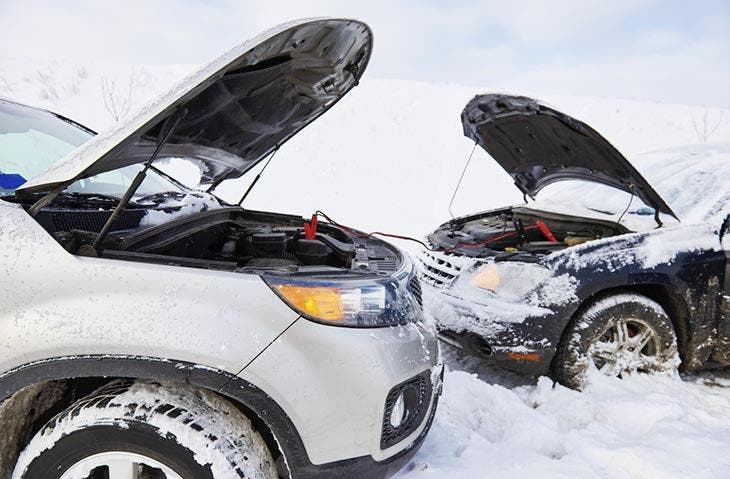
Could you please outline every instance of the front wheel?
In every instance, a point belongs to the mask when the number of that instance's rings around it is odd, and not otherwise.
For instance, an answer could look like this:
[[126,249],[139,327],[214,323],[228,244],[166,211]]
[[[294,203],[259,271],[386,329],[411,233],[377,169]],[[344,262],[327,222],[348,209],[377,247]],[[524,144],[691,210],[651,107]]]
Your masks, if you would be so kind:
[[671,320],[661,305],[647,297],[638,294],[624,293],[605,297],[593,303],[567,328],[553,364],[553,372],[556,379],[563,384],[580,390],[586,383],[589,371],[595,369],[608,376],[619,377],[634,373],[675,372],[679,364],[676,334]]
[[12,479],[206,479],[276,479],[271,455],[263,440],[240,411],[216,395],[187,386],[140,382],[133,383],[120,381],[112,383],[76,403],[54,418],[35,435],[20,456]]

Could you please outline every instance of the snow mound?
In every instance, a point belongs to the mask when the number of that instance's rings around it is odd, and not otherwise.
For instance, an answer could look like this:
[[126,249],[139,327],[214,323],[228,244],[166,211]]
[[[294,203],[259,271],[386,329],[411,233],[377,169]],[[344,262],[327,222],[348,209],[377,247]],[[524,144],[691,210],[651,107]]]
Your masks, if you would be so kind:
[[730,457],[726,452],[730,441],[730,380],[725,379],[652,377],[643,375],[621,380],[598,375],[584,393],[567,389],[543,377],[536,384],[509,389],[498,384],[491,384],[468,372],[452,370],[445,375],[444,393],[432,430],[418,454],[397,478],[462,478],[485,477],[502,478],[525,477],[574,478],[717,478],[730,476]]

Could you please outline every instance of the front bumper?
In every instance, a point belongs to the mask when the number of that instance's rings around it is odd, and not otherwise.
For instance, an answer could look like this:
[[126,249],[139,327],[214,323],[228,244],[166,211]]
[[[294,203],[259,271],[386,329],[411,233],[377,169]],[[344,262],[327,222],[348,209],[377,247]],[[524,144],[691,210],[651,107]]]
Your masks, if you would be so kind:
[[452,331],[444,330],[439,332],[438,339],[445,343],[462,350],[469,354],[483,358],[498,366],[517,373],[535,376],[545,375],[549,374],[552,361],[556,351],[554,347],[535,346],[528,348],[522,345],[512,346],[501,345],[498,339],[487,337],[483,337],[467,331],[457,333]]
[[[298,468],[296,473],[291,477],[306,479],[338,478],[347,479],[381,479],[389,478],[402,469],[416,454],[426,438],[434,419],[441,390],[440,388],[434,395],[429,413],[418,437],[404,449],[392,456],[381,461],[377,461],[371,456],[365,456],[319,465],[308,464]],[[443,379],[443,367],[440,374]]]
[[[240,377],[264,390],[283,410],[294,425],[304,450],[288,454],[287,462],[294,477],[387,477],[399,469],[415,453],[426,434],[432,421],[441,387],[442,368],[439,364],[438,343],[434,334],[416,322],[394,327],[366,329],[335,327],[299,319],[292,326],[241,373]],[[426,373],[433,385],[423,417],[406,436],[384,449],[382,442],[387,405],[386,399],[393,388]],[[287,438],[276,437],[285,450]]]
[[438,329],[438,337],[441,341],[463,350],[469,354],[487,359],[497,365],[519,373],[533,375],[544,375],[549,373],[553,357],[560,340],[563,310],[557,312],[542,308],[543,315],[530,315],[535,309],[525,305],[501,302],[462,298],[446,290],[430,288],[426,301],[427,307],[434,316]]

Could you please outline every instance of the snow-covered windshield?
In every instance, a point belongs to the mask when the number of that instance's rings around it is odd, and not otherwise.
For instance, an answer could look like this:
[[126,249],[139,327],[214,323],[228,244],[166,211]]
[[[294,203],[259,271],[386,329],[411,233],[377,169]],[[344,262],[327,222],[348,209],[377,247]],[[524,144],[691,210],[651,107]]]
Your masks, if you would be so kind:
[[32,108],[6,101],[0,101],[0,192],[11,192],[33,177],[39,174],[68,153],[92,137],[93,133],[49,112]]
[[[717,143],[682,147],[636,155],[631,161],[668,204],[683,222],[720,222],[730,211],[730,144]],[[585,209],[617,219],[632,202],[624,219],[640,216],[653,216],[654,211],[639,199],[625,192],[603,185],[581,181],[567,181],[550,185],[541,193],[537,202],[541,207],[550,205],[551,210],[557,205],[577,209]]]

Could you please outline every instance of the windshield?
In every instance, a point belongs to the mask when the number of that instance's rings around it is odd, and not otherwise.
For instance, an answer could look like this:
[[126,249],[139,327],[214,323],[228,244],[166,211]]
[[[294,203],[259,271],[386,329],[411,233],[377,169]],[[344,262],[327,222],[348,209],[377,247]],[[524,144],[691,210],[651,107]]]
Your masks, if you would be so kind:
[[[637,155],[632,162],[644,173],[646,178],[677,214],[683,222],[718,222],[730,212],[730,184],[727,180],[730,176],[730,144],[704,144],[676,148]],[[631,200],[630,194],[604,185],[581,181],[567,181],[547,186],[536,202],[541,205],[550,204],[575,205],[612,216],[616,219],[626,210],[625,219],[633,215],[653,216],[653,210],[636,197]]]
[[[71,151],[93,137],[94,133],[77,124],[52,113],[7,101],[0,100],[0,195],[11,194],[29,179],[44,171]],[[143,166],[135,164],[80,180],[70,185],[65,191],[70,193],[93,194],[121,197]],[[182,187],[151,169],[137,191],[135,197],[142,197],[164,192],[186,192]]]
[[28,180],[44,171],[51,165],[92,137],[92,132],[49,112],[6,101],[0,100],[0,193],[12,192]]
[[[136,164],[83,179],[71,184],[65,191],[72,193],[80,193],[99,194],[121,198],[131,184],[138,172],[143,169],[143,165]],[[147,196],[164,192],[185,192],[180,186],[152,170],[148,170],[144,180],[137,189],[134,197]]]

